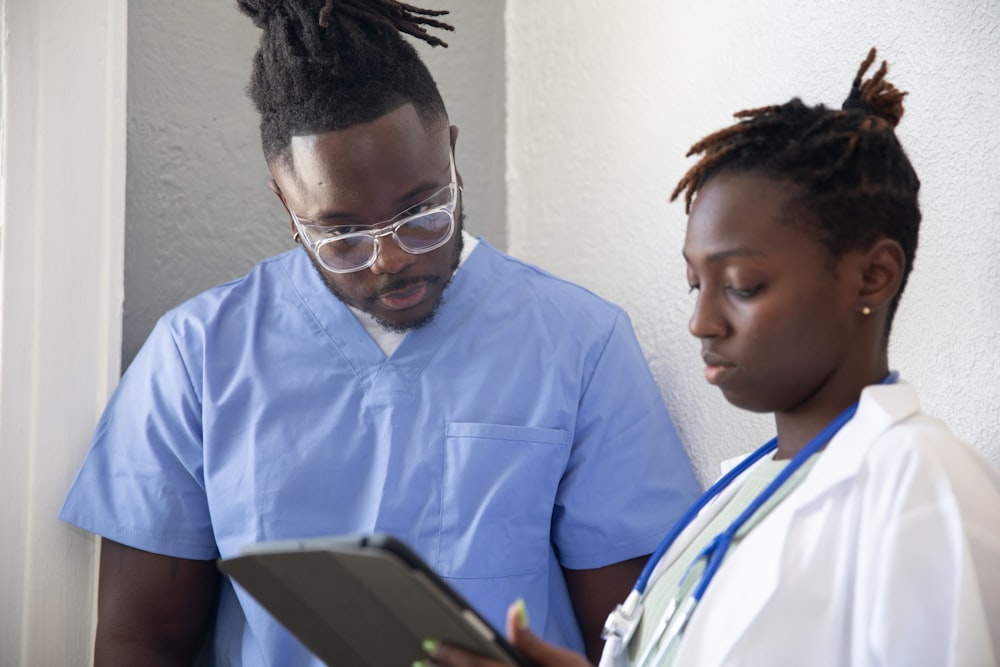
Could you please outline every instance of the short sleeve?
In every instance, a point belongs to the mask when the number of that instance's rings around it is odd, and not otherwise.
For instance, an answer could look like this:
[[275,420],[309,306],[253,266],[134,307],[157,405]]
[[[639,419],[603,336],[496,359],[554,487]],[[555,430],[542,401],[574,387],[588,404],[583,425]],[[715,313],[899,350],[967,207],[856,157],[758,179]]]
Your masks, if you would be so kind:
[[689,459],[681,443],[627,316],[620,310],[581,397],[572,452],[558,492],[553,522],[553,537],[562,566],[571,569],[592,569],[651,553],[676,520],[701,492]]
[[61,519],[88,531],[135,548],[181,558],[212,559],[218,556],[208,508],[203,471],[200,398],[188,369],[167,319],[160,320],[118,385],[101,418],[87,454],[60,512]]

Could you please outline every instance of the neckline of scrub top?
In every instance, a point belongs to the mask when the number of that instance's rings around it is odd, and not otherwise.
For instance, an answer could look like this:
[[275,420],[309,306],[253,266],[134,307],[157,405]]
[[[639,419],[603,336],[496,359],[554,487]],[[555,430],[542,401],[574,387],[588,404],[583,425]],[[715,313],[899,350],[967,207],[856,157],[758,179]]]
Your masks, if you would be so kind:
[[[409,330],[401,332],[384,328],[374,316],[353,306],[348,305],[348,308],[386,357],[390,357],[400,345],[409,332]],[[458,267],[454,270],[453,277],[459,271],[474,249],[479,241],[464,230],[462,230],[463,246]]]
[[293,249],[283,258],[282,265],[292,289],[331,343],[331,352],[350,365],[366,392],[374,391],[381,375],[393,376],[398,381],[408,384],[416,379],[448,338],[448,332],[456,328],[458,319],[465,317],[469,309],[475,307],[483,290],[502,264],[500,255],[481,239],[466,261],[462,271],[458,271],[442,295],[442,301],[433,320],[425,326],[410,332],[388,359],[346,305],[333,295],[314,267],[304,248]]

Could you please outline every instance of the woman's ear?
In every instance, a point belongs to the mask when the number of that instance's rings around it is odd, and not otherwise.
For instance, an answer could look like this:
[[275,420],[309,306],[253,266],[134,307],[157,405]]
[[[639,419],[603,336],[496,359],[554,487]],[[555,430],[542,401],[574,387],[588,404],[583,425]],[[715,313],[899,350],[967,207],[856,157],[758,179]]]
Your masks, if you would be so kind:
[[902,248],[897,241],[885,237],[876,241],[861,257],[862,267],[862,282],[858,297],[857,310],[866,315],[889,305],[899,291],[906,265],[906,259]]

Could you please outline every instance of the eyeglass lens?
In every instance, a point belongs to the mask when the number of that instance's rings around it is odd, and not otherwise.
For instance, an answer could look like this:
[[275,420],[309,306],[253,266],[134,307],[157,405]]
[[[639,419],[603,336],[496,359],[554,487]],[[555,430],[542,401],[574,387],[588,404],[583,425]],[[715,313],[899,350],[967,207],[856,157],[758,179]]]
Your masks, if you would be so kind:
[[[404,251],[416,254],[423,253],[435,249],[447,241],[451,234],[453,223],[452,215],[444,210],[433,210],[426,213],[414,216],[395,228],[394,237]],[[376,251],[374,238],[367,234],[341,238],[333,238],[320,245],[317,252],[321,261],[336,270],[345,271],[363,267],[373,259]]]

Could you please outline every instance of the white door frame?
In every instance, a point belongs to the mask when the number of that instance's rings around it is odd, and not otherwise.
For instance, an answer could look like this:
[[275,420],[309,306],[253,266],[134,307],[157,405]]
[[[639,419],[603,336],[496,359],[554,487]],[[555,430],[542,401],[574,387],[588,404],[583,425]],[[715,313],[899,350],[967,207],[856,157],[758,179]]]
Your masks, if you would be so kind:
[[96,613],[96,539],[58,521],[57,515],[66,491],[82,459],[99,413],[117,382],[120,363],[123,274],[125,193],[127,1],[123,0],[0,0],[2,105],[0,109],[0,528],[3,532],[0,566],[0,650],[4,665],[90,665]]

